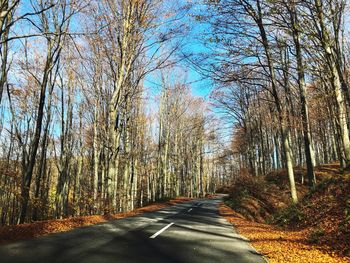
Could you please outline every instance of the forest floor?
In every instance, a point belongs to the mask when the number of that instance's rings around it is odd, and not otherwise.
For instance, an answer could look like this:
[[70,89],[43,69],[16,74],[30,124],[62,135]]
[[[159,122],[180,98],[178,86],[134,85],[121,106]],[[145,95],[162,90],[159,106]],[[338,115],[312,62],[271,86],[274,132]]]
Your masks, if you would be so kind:
[[166,202],[158,203],[151,204],[134,210],[126,213],[119,213],[111,215],[98,215],[74,217],[63,219],[40,221],[24,224],[19,225],[9,226],[0,227],[0,244],[5,244],[17,241],[29,239],[55,233],[68,231],[76,228],[93,225],[99,223],[108,221],[137,215],[161,209],[169,206],[188,201],[192,200],[194,198],[181,197],[177,197]]
[[271,173],[264,177],[252,179],[246,178],[239,180],[228,190],[229,196],[225,202],[220,208],[220,214],[236,227],[239,233],[250,239],[254,247],[263,254],[271,262],[350,262],[350,172],[341,172],[337,164],[318,166],[316,172],[318,183],[316,187],[310,191],[305,185],[301,184],[305,171],[302,167],[296,169],[296,177],[299,196],[299,202],[296,206],[289,203],[288,179],[285,171],[279,171]]

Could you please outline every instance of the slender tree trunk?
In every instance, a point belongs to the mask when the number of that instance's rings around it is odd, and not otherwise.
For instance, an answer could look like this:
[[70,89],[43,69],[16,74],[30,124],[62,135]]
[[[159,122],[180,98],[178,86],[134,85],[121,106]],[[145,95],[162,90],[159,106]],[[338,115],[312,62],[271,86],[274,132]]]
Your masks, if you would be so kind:
[[314,187],[316,183],[316,179],[314,171],[314,167],[315,163],[313,147],[309,116],[308,104],[307,97],[307,90],[305,80],[304,66],[301,47],[300,42],[300,34],[299,30],[300,26],[294,1],[290,6],[290,15],[293,32],[293,36],[294,44],[296,52],[297,65],[298,79],[299,91],[301,102],[301,108],[302,122],[304,142],[305,156],[306,160],[307,170],[308,183],[310,188]]
[[340,132],[341,140],[343,148],[344,156],[344,164],[346,169],[350,169],[350,146],[349,131],[347,123],[347,108],[342,89],[342,85],[340,80],[340,76],[341,72],[338,72],[337,67],[336,61],[336,56],[334,52],[334,48],[332,47],[330,35],[329,31],[325,23],[323,5],[320,0],[315,0],[315,4],[317,20],[319,24],[321,31],[320,35],[321,43],[323,47],[326,59],[329,69],[331,77],[331,80],[334,91],[338,109],[338,116],[337,116],[340,128]]
[[37,152],[40,140],[42,127],[42,123],[44,115],[44,109],[46,97],[46,90],[49,78],[49,75],[52,69],[53,65],[51,50],[52,48],[50,41],[48,47],[48,52],[45,65],[44,74],[40,86],[39,105],[37,111],[37,116],[33,140],[32,139],[31,147],[28,160],[29,161],[24,172],[23,178],[24,178],[21,195],[22,201],[21,210],[19,218],[19,223],[24,223],[27,215],[27,211],[29,199],[30,187],[32,179],[33,173],[34,168],[36,160]]
[[285,120],[278,95],[276,84],[277,83],[275,73],[274,65],[271,56],[270,51],[271,53],[270,47],[262,18],[261,4],[259,0],[257,2],[258,15],[256,18],[257,24],[259,28],[262,41],[264,47],[265,53],[267,60],[268,68],[271,80],[272,93],[275,103],[277,110],[281,132],[282,139],[283,141],[286,160],[286,163],[289,180],[292,199],[293,202],[297,204],[298,200],[295,183],[293,168],[292,154],[292,150],[290,146],[288,129],[287,129]]

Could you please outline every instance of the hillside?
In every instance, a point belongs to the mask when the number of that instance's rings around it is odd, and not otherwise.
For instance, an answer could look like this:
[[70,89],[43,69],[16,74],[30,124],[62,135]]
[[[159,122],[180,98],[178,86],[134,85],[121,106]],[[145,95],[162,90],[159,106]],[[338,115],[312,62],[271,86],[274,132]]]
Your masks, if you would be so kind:
[[[254,178],[250,177],[240,178],[228,190],[229,195],[225,203],[235,211],[230,214],[234,219],[228,219],[244,232],[246,231],[247,221],[258,223],[260,230],[256,230],[256,225],[245,234],[252,240],[254,246],[258,247],[263,253],[267,253],[268,248],[275,253],[273,246],[278,246],[282,250],[281,255],[298,253],[302,250],[311,251],[315,248],[321,255],[324,253],[341,259],[341,262],[348,262],[350,254],[350,172],[341,173],[337,164],[319,166],[316,173],[318,182],[315,188],[309,192],[306,186],[301,184],[305,171],[301,168],[296,169],[296,177],[300,203],[296,205],[290,204],[287,176],[283,170],[270,173],[264,177]],[[307,262],[332,262],[319,256],[322,260],[318,261],[311,254],[307,254],[306,259],[315,259]],[[260,246],[253,242],[257,235],[260,235]],[[223,207],[224,215],[229,211]],[[265,238],[265,242],[261,242],[261,236]],[[283,245],[286,245],[286,251],[283,251]],[[265,237],[270,234],[270,241]],[[241,220],[245,220],[243,225]],[[262,234],[261,229],[265,229]],[[271,235],[275,237],[275,242]]]

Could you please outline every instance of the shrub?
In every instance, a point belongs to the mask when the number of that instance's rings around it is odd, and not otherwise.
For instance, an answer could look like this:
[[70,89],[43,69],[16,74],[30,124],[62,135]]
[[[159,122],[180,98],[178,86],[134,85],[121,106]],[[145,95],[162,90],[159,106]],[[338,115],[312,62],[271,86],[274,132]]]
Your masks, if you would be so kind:
[[314,244],[318,243],[319,239],[323,236],[325,235],[325,230],[321,228],[316,228],[318,229],[314,229],[309,235],[308,238],[308,242]]
[[280,211],[275,218],[275,223],[281,226],[286,226],[299,223],[305,219],[305,215],[304,214],[295,204],[291,204],[286,208]]

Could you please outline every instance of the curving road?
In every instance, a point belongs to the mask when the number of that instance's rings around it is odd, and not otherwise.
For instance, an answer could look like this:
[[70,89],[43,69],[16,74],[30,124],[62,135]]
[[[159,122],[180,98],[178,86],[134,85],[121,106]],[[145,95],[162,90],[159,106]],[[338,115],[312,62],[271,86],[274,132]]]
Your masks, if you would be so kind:
[[69,262],[80,263],[145,262],[156,263],[160,262],[181,263],[214,263],[227,262],[244,263],[248,262],[255,263],[266,262],[249,244],[245,238],[237,234],[229,223],[225,219],[218,215],[218,205],[222,199],[204,199],[187,202],[153,212],[87,227],[76,229],[71,231],[11,244],[0,247],[0,262],[5,263],[33,262],[58,263]]

